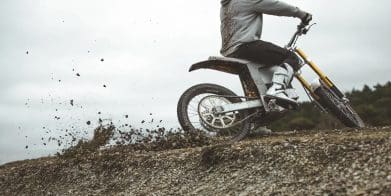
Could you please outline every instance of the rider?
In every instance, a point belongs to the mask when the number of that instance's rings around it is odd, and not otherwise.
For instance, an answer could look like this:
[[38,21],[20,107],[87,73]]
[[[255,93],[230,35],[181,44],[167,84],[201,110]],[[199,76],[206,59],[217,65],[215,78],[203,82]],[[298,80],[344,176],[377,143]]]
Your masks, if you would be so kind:
[[301,19],[303,24],[308,24],[312,19],[312,15],[286,3],[278,0],[221,0],[221,14],[220,12],[221,25],[222,45],[221,54],[228,57],[245,59],[268,66],[279,65],[272,78],[273,85],[267,91],[266,96],[290,103],[297,103],[286,95],[285,90],[291,81],[293,76],[294,72],[300,69],[298,57],[292,52],[286,49],[265,41],[260,40],[262,30],[263,18],[263,14],[295,17]]

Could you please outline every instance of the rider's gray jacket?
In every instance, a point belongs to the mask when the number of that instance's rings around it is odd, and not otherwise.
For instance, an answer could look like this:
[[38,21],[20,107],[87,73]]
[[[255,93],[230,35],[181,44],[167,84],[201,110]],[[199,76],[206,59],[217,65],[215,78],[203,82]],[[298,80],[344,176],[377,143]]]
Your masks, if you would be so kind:
[[301,17],[306,14],[298,8],[277,0],[221,0],[221,5],[222,5],[220,13],[221,25],[222,46],[221,53],[222,55],[227,56],[235,51],[241,44],[257,40],[261,38],[263,19],[262,14],[267,14],[281,16]]

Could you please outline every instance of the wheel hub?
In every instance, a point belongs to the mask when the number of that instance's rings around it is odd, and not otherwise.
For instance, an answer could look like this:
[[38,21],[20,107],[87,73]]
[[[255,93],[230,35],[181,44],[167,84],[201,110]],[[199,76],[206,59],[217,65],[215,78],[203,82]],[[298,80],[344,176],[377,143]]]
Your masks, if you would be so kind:
[[208,126],[213,128],[216,129],[224,129],[229,128],[234,125],[234,124],[236,120],[236,114],[233,112],[225,113],[221,113],[223,112],[223,108],[222,106],[227,104],[231,104],[231,102],[227,99],[223,97],[215,96],[208,96],[206,97],[205,97],[199,102],[198,111],[200,117],[202,122]]

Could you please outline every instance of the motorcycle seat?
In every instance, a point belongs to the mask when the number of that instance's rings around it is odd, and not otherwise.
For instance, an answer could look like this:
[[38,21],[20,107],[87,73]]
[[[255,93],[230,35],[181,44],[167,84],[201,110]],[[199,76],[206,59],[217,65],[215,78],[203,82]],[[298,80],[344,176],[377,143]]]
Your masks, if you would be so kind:
[[222,61],[234,63],[247,64],[251,61],[249,61],[244,59],[233,58],[229,57],[213,56],[211,56],[210,55],[209,60],[213,60]]

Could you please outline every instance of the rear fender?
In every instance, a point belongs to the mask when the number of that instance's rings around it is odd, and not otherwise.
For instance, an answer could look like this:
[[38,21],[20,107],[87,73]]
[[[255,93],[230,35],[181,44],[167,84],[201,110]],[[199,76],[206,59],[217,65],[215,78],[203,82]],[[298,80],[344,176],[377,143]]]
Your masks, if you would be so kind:
[[247,67],[248,61],[238,59],[223,57],[210,57],[209,60],[200,62],[194,64],[190,67],[189,72],[194,71],[200,69],[210,69],[227,73],[238,75],[248,68]]

